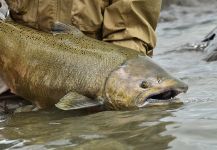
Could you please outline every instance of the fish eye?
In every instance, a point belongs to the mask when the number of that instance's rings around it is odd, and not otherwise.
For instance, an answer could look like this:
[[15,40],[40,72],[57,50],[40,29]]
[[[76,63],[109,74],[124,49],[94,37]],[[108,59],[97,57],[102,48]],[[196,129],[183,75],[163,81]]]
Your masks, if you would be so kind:
[[149,87],[149,83],[147,81],[143,81],[140,86],[141,88],[145,88],[144,89]]

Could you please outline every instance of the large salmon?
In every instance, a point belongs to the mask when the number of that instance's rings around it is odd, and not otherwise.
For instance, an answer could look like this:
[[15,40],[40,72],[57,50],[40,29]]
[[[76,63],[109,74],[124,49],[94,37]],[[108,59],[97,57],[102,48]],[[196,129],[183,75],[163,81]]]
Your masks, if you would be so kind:
[[[149,58],[145,56],[140,56],[140,53],[130,49],[113,45],[92,39],[84,35],[74,27],[68,26],[59,23],[53,28],[56,30],[61,30],[61,33],[51,34],[42,32],[11,22],[0,22],[0,73],[2,78],[12,92],[30,101],[39,108],[47,108],[55,105],[59,108],[65,110],[84,108],[99,105],[103,105],[110,109],[134,109],[142,107],[146,104],[149,99],[164,100],[166,101],[180,93],[187,91],[187,85],[181,81],[171,76],[163,69],[156,64]],[[65,33],[62,33],[63,29]]]

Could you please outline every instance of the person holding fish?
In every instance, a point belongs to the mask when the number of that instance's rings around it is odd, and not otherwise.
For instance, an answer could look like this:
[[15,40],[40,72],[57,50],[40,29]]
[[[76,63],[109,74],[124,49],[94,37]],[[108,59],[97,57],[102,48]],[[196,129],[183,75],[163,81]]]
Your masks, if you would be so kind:
[[[145,0],[141,1],[113,1],[107,5],[102,0],[99,7],[98,3],[88,3],[88,1],[79,1],[82,3],[71,3],[74,1],[29,1],[27,0],[17,1],[8,0],[11,16],[16,22],[10,20],[0,21],[0,67],[1,77],[5,84],[11,92],[31,102],[32,104],[29,111],[54,107],[54,106],[62,110],[73,110],[97,107],[108,110],[124,110],[145,108],[148,105],[161,105],[179,102],[174,97],[180,93],[184,93],[188,90],[188,86],[180,80],[172,76],[148,57],[143,55],[151,55],[149,52],[155,43],[155,35],[154,31],[159,13],[152,3],[161,4],[154,0],[151,2]],[[142,49],[135,50],[119,46],[120,45],[133,48],[133,44],[143,46]],[[99,41],[95,39],[100,39],[114,44]],[[39,30],[55,33],[55,34],[46,33]],[[94,7],[91,11],[87,8]],[[102,15],[95,13],[100,11]],[[100,19],[101,23],[97,24]]]
[[46,31],[50,31],[55,30],[53,27],[56,22],[60,22],[66,24],[70,24],[76,27],[88,36],[111,43],[122,46],[130,48],[141,52],[149,56],[153,56],[153,49],[156,44],[156,38],[155,31],[157,24],[161,6],[161,0],[92,0],[46,0],[42,1],[36,0],[6,0],[9,7],[11,16],[14,20],[18,22],[32,27],[41,30]]

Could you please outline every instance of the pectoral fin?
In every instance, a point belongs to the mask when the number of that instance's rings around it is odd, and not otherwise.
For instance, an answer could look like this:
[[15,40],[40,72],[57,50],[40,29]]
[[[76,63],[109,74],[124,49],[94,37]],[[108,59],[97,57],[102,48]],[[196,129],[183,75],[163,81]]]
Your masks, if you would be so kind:
[[96,100],[91,99],[85,96],[79,94],[75,92],[71,92],[69,93],[62,98],[60,100],[57,104],[55,104],[56,107],[62,110],[74,110],[86,108],[98,106],[102,105],[102,103]]

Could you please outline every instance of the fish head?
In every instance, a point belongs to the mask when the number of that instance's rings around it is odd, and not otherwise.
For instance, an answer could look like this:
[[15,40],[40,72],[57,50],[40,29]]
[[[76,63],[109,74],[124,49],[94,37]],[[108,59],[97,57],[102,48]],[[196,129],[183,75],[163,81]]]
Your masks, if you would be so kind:
[[136,109],[145,107],[149,100],[155,100],[154,104],[158,105],[158,103],[163,101],[168,102],[168,101],[172,102],[172,98],[181,93],[185,93],[188,89],[188,86],[180,80],[172,76],[162,68],[151,60],[151,59],[145,56],[138,56],[140,57],[129,60],[117,69],[111,73],[106,82],[104,92],[105,99],[105,103],[109,108],[118,110],[129,109]]

